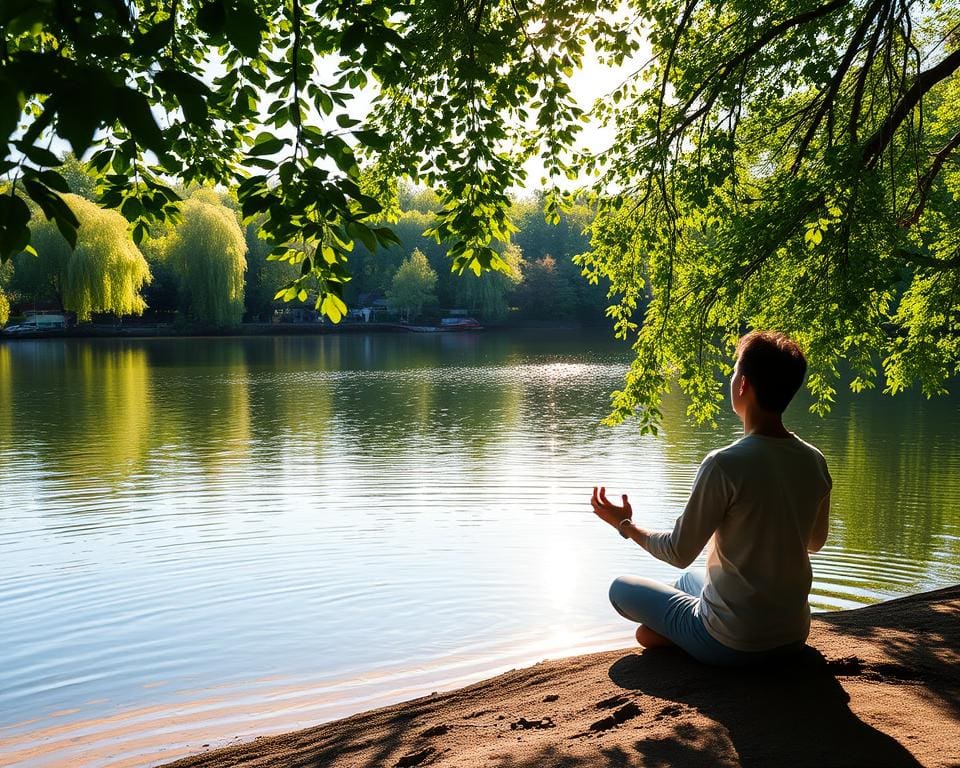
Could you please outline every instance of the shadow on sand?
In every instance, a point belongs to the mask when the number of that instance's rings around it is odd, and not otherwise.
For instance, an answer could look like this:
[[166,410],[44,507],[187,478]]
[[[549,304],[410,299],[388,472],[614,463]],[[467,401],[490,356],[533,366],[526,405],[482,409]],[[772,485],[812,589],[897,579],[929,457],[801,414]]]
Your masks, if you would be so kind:
[[848,707],[849,696],[837,680],[832,667],[820,653],[809,647],[789,666],[768,667],[749,671],[705,670],[678,651],[664,650],[627,656],[616,661],[609,670],[610,679],[620,687],[674,702],[680,706],[664,708],[666,717],[679,716],[685,708],[693,709],[716,723],[707,729],[680,720],[669,737],[638,740],[634,746],[643,756],[644,767],[714,765],[771,766],[881,766],[885,768],[909,768],[921,765],[898,741],[862,722]]

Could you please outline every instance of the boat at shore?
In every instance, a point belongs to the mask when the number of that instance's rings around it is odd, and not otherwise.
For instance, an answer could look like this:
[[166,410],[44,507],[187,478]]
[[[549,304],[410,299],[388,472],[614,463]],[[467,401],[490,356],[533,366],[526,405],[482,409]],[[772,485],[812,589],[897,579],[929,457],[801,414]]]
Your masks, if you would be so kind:
[[439,326],[407,326],[407,329],[412,332],[423,333],[450,332],[462,332],[483,330],[483,326],[475,319],[471,318],[457,317],[443,318]]

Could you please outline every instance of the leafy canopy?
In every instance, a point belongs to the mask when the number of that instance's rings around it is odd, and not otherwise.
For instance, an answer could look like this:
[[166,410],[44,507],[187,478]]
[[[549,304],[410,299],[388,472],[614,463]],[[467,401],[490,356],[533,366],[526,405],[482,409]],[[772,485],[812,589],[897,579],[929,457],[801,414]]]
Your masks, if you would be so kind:
[[[101,180],[101,200],[129,219],[135,241],[173,210],[177,197],[163,179],[235,185],[244,218],[260,216],[275,257],[300,270],[284,298],[315,292],[317,306],[334,320],[342,315],[350,254],[357,240],[370,249],[396,241],[388,226],[399,177],[437,189],[438,207],[429,231],[448,248],[453,270],[507,269],[496,246],[512,234],[507,190],[524,182],[523,162],[539,155],[547,172],[544,214],[554,222],[566,201],[556,186],[564,176],[591,182],[599,212],[581,265],[590,280],[610,279],[611,317],[619,334],[636,337],[636,361],[615,400],[613,420],[637,414],[644,429],[655,429],[661,392],[674,377],[690,396],[693,416],[711,421],[721,404],[717,374],[727,369],[734,339],[746,327],[776,326],[799,337],[811,355],[810,385],[822,410],[830,405],[844,358],[851,367],[853,388],[872,387],[880,376],[891,393],[918,381],[928,394],[940,392],[960,360],[957,304],[960,257],[956,148],[960,146],[958,8],[952,1],[850,0],[627,0],[613,13],[608,4],[583,0],[490,0],[342,3],[295,0],[184,0],[180,2],[81,0],[51,4],[12,0],[0,11],[4,46],[0,55],[0,132],[7,137],[8,155],[0,167],[14,182],[0,200],[0,252],[6,258],[24,248],[30,237],[29,196],[71,241],[78,222],[59,194],[67,187],[48,144],[56,136],[90,159]],[[570,78],[590,45],[608,63],[631,66],[593,111],[617,132],[606,152],[571,156],[584,115],[570,93]],[[359,91],[369,95],[373,109],[357,106]]]
[[880,378],[892,394],[918,381],[926,395],[943,392],[946,379],[960,372],[960,171],[955,153],[960,143],[960,12],[956,3],[914,3],[891,0],[716,3],[676,0],[641,6],[650,27],[651,60],[598,108],[618,130],[609,152],[582,158],[584,168],[600,172],[600,213],[591,226],[592,250],[579,259],[589,278],[609,277],[616,302],[608,309],[620,336],[635,335],[636,358],[622,391],[614,394],[612,422],[637,414],[644,429],[656,429],[661,394],[674,377],[691,397],[690,413],[703,422],[713,420],[725,396],[717,374],[727,374],[736,339],[748,327],[781,329],[797,337],[807,349],[815,410],[827,411],[844,370],[854,391],[874,386]]
[[[52,4],[13,0],[0,11],[4,40],[0,63],[0,127],[9,151],[0,168],[16,182],[0,200],[0,255],[6,260],[29,243],[29,213],[23,197],[32,198],[72,243],[78,223],[59,196],[68,187],[49,148],[51,136],[65,140],[79,157],[88,154],[103,183],[101,202],[118,209],[132,222],[135,241],[174,211],[177,195],[163,180],[174,176],[186,184],[211,181],[236,187],[244,218],[260,215],[275,256],[301,268],[290,296],[314,288],[318,307],[336,320],[343,313],[343,284],[349,279],[348,258],[356,240],[371,248],[396,241],[389,228],[378,225],[383,193],[396,189],[395,178],[404,176],[439,189],[442,210],[431,231],[449,246],[455,269],[505,268],[492,245],[510,236],[507,189],[523,180],[521,161],[541,150],[550,158],[571,142],[580,114],[564,81],[581,59],[586,27],[610,37],[614,30],[596,15],[601,3],[569,2],[550,9],[550,23],[535,44],[528,31],[544,21],[540,8],[478,2],[457,7],[448,2],[398,3],[385,0],[361,4],[278,0],[186,0],[182,2],[81,0]],[[367,90],[374,109],[353,108],[356,93]],[[361,160],[372,170],[361,179]],[[559,174],[559,158],[548,163]]]

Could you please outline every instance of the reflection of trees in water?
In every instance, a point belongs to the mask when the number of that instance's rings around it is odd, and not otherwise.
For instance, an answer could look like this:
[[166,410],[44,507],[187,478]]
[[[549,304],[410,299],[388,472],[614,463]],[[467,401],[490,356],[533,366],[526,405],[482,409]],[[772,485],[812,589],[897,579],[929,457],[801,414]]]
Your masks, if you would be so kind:
[[[0,344],[0,439],[8,449],[6,463],[17,462],[14,447],[36,458],[42,466],[63,474],[70,488],[120,482],[142,471],[213,475],[232,469],[274,471],[279,463],[321,469],[324,456],[369,458],[417,473],[448,460],[484,483],[495,482],[495,468],[542,449],[556,449],[568,459],[584,447],[574,443],[641,439],[626,427],[616,433],[598,425],[608,406],[607,392],[618,385],[622,349],[604,339],[583,343],[568,336],[444,335],[429,337],[389,335],[81,342],[69,340]],[[895,556],[921,563],[946,561],[937,551],[946,548],[959,560],[960,447],[953,438],[960,423],[955,398],[927,401],[909,394],[892,399],[871,392],[858,397],[842,396],[826,420],[808,414],[801,400],[788,411],[788,426],[825,451],[836,481],[831,544],[844,550]],[[688,487],[694,468],[707,452],[739,436],[739,424],[731,414],[722,415],[720,431],[691,427],[685,420],[686,399],[677,395],[664,398],[664,433],[656,442],[669,483]]]
[[142,469],[153,438],[151,434],[152,404],[149,368],[145,352],[139,344],[104,344],[49,341],[19,344],[9,350],[12,363],[8,370],[0,370],[3,388],[8,394],[12,416],[9,427],[4,429],[4,438],[10,445],[25,446],[43,464],[63,474],[64,480],[75,486],[87,485],[92,477],[104,480],[127,476]]
[[336,444],[338,437],[331,435],[330,424],[333,414],[331,403],[332,391],[337,384],[316,374],[339,365],[339,350],[318,344],[303,344],[296,338],[275,337],[268,339],[247,340],[244,345],[249,383],[251,442],[257,451],[266,452],[274,458],[283,457],[284,464],[300,464],[308,457],[319,457]]
[[216,475],[249,455],[251,444],[251,414],[246,356],[243,345],[218,339],[150,342],[146,344],[151,367],[155,370],[155,400],[157,404],[157,427],[163,435],[163,442],[155,441],[155,446],[163,446],[165,454],[173,456],[178,463],[208,475]]
[[6,466],[9,462],[8,456],[17,450],[17,444],[14,439],[13,430],[14,421],[13,412],[13,379],[12,375],[14,364],[13,356],[8,344],[0,343],[0,467]]
[[659,437],[663,444],[664,453],[672,463],[681,463],[692,467],[688,482],[692,485],[696,468],[709,452],[729,444],[742,436],[742,425],[730,408],[729,401],[723,405],[717,419],[719,425],[716,429],[706,426],[697,426],[690,423],[687,415],[688,399],[676,388],[663,397],[661,408],[663,415],[663,426]]
[[949,399],[928,401],[913,393],[904,394],[892,399],[871,394],[844,399],[830,419],[831,427],[822,440],[824,450],[833,456],[835,482],[833,505],[841,524],[832,527],[833,540],[847,550],[895,553],[917,562],[926,562],[935,550],[943,547],[951,534],[956,537],[959,522],[956,504],[960,494],[960,449],[955,438],[959,420],[955,401]]
[[11,417],[9,427],[0,423],[0,433],[7,444],[26,446],[44,466],[55,468],[72,487],[84,487],[95,481],[115,483],[147,470],[148,459],[157,452],[173,456],[179,462],[194,463],[205,471],[215,470],[248,450],[250,439],[250,415],[242,350],[211,343],[204,348],[176,343],[51,341],[19,344],[8,355],[14,359],[8,370],[0,367],[0,384],[9,394]]

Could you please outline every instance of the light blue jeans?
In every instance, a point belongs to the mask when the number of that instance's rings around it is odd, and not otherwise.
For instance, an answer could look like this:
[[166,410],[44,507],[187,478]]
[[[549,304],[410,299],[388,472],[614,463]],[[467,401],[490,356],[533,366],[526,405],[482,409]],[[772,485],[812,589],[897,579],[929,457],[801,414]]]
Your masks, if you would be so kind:
[[728,647],[710,635],[703,623],[700,610],[700,597],[704,584],[703,575],[686,571],[672,587],[648,578],[628,576],[619,577],[611,585],[609,595],[614,608],[627,619],[643,624],[671,641],[702,663],[718,666],[744,666],[783,657],[800,651],[805,644],[795,643],[766,651],[742,651]]

